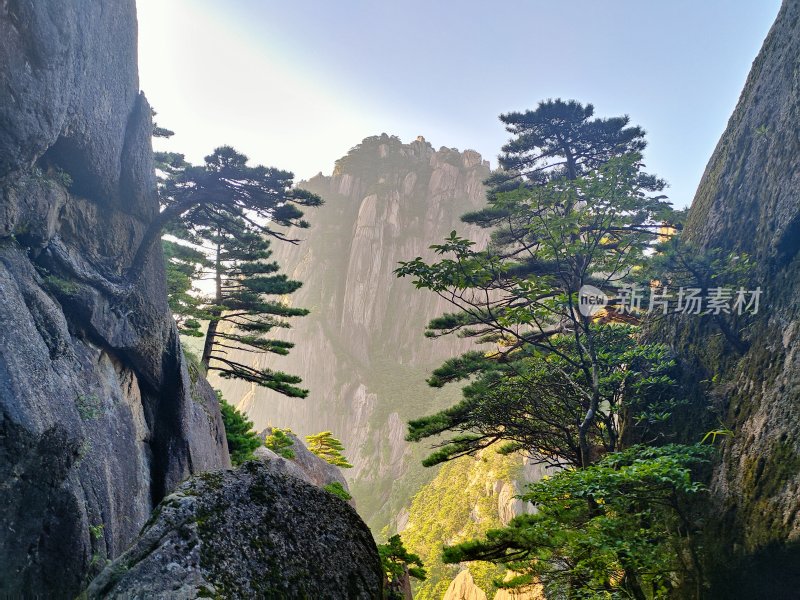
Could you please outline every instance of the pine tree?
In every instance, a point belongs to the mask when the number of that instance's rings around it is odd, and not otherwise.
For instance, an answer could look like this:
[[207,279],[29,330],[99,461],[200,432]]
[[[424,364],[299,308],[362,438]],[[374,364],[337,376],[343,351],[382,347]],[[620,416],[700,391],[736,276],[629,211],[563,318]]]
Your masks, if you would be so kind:
[[270,354],[287,355],[293,343],[267,337],[276,328],[289,328],[288,318],[309,314],[306,309],[291,307],[280,298],[297,290],[302,284],[278,273],[279,267],[274,261],[270,261],[269,241],[257,232],[251,231],[243,219],[228,219],[224,229],[212,221],[207,224],[193,223],[193,233],[212,246],[210,258],[212,265],[210,273],[215,289],[211,304],[206,309],[210,318],[206,333],[201,362],[207,370],[219,372],[222,377],[245,380],[292,397],[306,397],[307,391],[296,386],[300,378],[266,368],[258,368],[234,358],[233,351],[240,350],[253,354]]
[[409,585],[409,578],[412,577],[421,581],[425,580],[427,576],[422,560],[418,555],[409,552],[405,547],[399,535],[394,535],[384,544],[378,545],[378,550],[384,572],[385,585],[388,600],[401,600],[405,597],[403,588]]
[[[430,321],[427,334],[434,337],[456,333],[493,346],[488,352],[472,352],[444,364],[429,381],[434,386],[483,374],[482,384],[491,386],[503,381],[503,372],[530,373],[529,365],[519,363],[524,357],[557,377],[547,385],[559,385],[550,396],[555,399],[568,394],[583,416],[559,423],[573,430],[576,421],[580,466],[590,465],[599,450],[593,447],[593,429],[608,426],[605,436],[609,449],[616,449],[616,404],[609,408],[603,386],[605,367],[602,330],[591,316],[579,312],[578,291],[585,285],[593,285],[614,297],[614,287],[636,282],[636,272],[646,260],[646,251],[657,238],[658,227],[669,207],[662,199],[647,196],[641,186],[640,155],[625,154],[575,179],[555,178],[543,185],[526,186],[493,195],[488,212],[505,215],[487,250],[474,250],[474,243],[453,233],[443,244],[432,246],[441,259],[430,263],[419,258],[401,264],[397,275],[413,277],[416,287],[433,290],[457,310]],[[450,431],[460,432],[435,460],[475,452],[488,445],[504,441],[502,421],[493,421],[490,436],[480,432],[483,424],[503,413],[479,413],[481,404],[467,398],[458,406],[411,424],[410,439],[419,439]],[[541,444],[533,443],[526,450],[536,453]]]
[[302,208],[321,205],[322,201],[317,195],[293,187],[293,173],[263,166],[249,166],[247,157],[229,146],[222,146],[206,157],[203,166],[190,166],[180,154],[166,153],[159,155],[159,168],[166,164],[168,177],[163,180],[160,190],[161,211],[151,222],[144,234],[126,275],[129,281],[137,281],[144,269],[153,248],[169,226],[184,218],[190,221],[195,219],[215,221],[223,230],[230,220],[242,219],[247,225],[248,229],[269,237],[292,242],[298,241],[287,236],[281,227],[307,228],[309,224],[303,218]]
[[220,392],[216,391],[220,406],[220,411],[222,416],[230,458],[233,465],[238,465],[252,458],[254,450],[262,445],[262,441],[253,430],[253,423],[243,414],[234,407],[225,401]]
[[[171,306],[183,334],[205,337],[201,362],[206,371],[217,371],[222,377],[242,379],[292,397],[306,397],[307,391],[297,386],[301,378],[278,371],[253,366],[253,361],[236,359],[233,352],[240,351],[252,354],[287,354],[293,344],[269,337],[275,328],[290,327],[289,318],[307,314],[308,310],[291,307],[283,298],[302,285],[279,273],[279,266],[271,259],[270,238],[292,241],[277,229],[276,225],[307,227],[298,206],[315,206],[322,202],[315,195],[291,188],[292,173],[247,165],[247,158],[229,147],[221,147],[207,157],[203,167],[192,167],[180,153],[158,153],[159,194],[165,207],[151,232],[166,233],[176,239],[165,241]],[[213,282],[214,291],[210,298],[204,298],[192,289],[192,282],[200,280]],[[135,263],[141,267],[146,256],[146,240]],[[209,322],[205,333],[201,333],[201,321]]]
[[340,441],[332,436],[332,432],[328,431],[324,431],[314,435],[306,436],[308,448],[312,453],[333,465],[343,468],[352,468],[352,466],[343,455],[344,447]]
[[265,439],[264,445],[278,455],[289,460],[293,460],[296,456],[293,449],[295,442],[291,429],[271,428]]
[[697,500],[707,491],[707,487],[696,481],[692,471],[708,463],[712,452],[708,446],[668,445],[656,448],[635,447],[609,455],[588,468],[563,470],[530,486],[521,499],[536,505],[536,513],[517,516],[506,527],[489,531],[484,539],[468,541],[444,548],[443,559],[447,564],[478,560],[502,564],[516,575],[503,586],[523,588],[533,583],[543,583],[548,597],[589,598],[633,598],[637,600],[672,597],[670,592],[677,581],[684,582],[686,591],[695,587],[697,600],[702,597],[702,563],[696,538],[702,523],[702,510]]
[[[486,540],[465,542],[448,551],[448,561],[487,560],[503,563],[522,575],[517,584],[531,583],[528,574],[550,575],[568,597],[589,597],[599,590],[644,600],[643,585],[670,582],[682,566],[665,562],[676,539],[681,552],[693,547],[685,528],[674,536],[678,507],[661,503],[694,491],[688,467],[692,451],[679,448],[661,455],[627,447],[625,428],[637,424],[655,440],[665,433],[660,428],[678,403],[673,376],[674,362],[662,344],[639,344],[636,327],[641,315],[613,306],[596,315],[579,310],[579,290],[589,284],[613,297],[618,286],[650,283],[640,279],[663,222],[673,217],[669,204],[656,194],[665,184],[642,170],[643,131],[628,125],[628,118],[592,119],[593,107],[557,100],[540,104],[537,110],[502,116],[515,137],[505,147],[501,162],[506,171],[493,177],[487,209],[463,216],[464,221],[493,229],[489,247],[476,251],[474,243],[453,233],[441,244],[432,247],[439,258],[428,263],[420,258],[402,264],[396,274],[413,277],[417,287],[434,291],[456,310],[430,321],[427,336],[459,335],[491,346],[487,351],[473,351],[445,362],[428,380],[432,386],[467,380],[462,401],[453,407],[410,423],[410,441],[450,434],[425,464],[436,464],[495,445],[502,452],[521,451],[538,461],[566,467],[565,474],[541,484],[527,498],[540,504],[541,514],[513,520],[509,528],[488,533]],[[626,535],[643,535],[642,545],[624,544]],[[646,551],[651,554],[641,558],[630,555]]]
[[203,277],[203,268],[208,266],[208,260],[204,253],[190,246],[166,239],[161,241],[166,264],[168,304],[174,317],[180,334],[191,337],[204,337],[201,321],[210,317],[203,307],[209,302],[195,286],[195,282]]

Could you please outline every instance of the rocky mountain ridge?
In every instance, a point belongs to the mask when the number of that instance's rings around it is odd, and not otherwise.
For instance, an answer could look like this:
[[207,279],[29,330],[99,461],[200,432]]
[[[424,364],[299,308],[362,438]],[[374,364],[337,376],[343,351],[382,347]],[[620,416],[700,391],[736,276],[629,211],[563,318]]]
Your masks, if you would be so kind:
[[411,494],[434,473],[424,473],[419,465],[421,449],[412,449],[404,440],[407,420],[453,400],[458,390],[431,390],[424,382],[430,371],[446,358],[466,348],[466,343],[423,338],[426,321],[447,309],[445,303],[431,294],[416,291],[410,281],[397,279],[392,273],[400,261],[431,254],[429,247],[457,229],[483,241],[486,233],[460,224],[460,215],[485,204],[483,181],[489,174],[489,165],[477,152],[433,147],[421,137],[407,144],[386,134],[365,139],[337,162],[331,176],[319,175],[300,185],[324,198],[325,205],[308,214],[312,229],[298,233],[304,239],[299,245],[275,247],[275,257],[291,277],[305,283],[290,299],[293,304],[311,309],[311,314],[295,322],[285,338],[298,343],[288,357],[256,359],[258,366],[269,365],[301,376],[312,394],[305,400],[295,400],[238,382],[216,381],[226,396],[260,426],[288,427],[302,435],[330,429],[344,444],[353,469],[346,472],[362,515],[378,531],[394,520]]

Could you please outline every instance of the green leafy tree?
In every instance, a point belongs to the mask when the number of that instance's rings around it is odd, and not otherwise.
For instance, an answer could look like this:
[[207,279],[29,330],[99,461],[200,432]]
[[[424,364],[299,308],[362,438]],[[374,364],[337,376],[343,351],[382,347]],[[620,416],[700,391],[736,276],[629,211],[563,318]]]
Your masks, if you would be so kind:
[[254,450],[263,444],[253,429],[253,423],[246,416],[224,400],[221,393],[217,391],[230,457],[233,465],[238,465],[252,458]]
[[676,365],[666,346],[657,344],[640,344],[637,340],[638,327],[624,324],[594,324],[589,329],[597,348],[596,372],[580,368],[581,349],[573,335],[555,335],[550,341],[555,351],[543,352],[524,346],[508,361],[488,361],[482,353],[474,352],[447,362],[434,373],[429,383],[440,386],[465,372],[463,362],[476,361],[480,369],[462,389],[463,399],[457,405],[430,416],[410,421],[408,439],[417,441],[448,431],[455,433],[423,462],[429,467],[494,445],[501,454],[521,451],[553,466],[583,466],[579,423],[584,419],[588,397],[593,389],[595,374],[599,397],[597,413],[585,439],[592,452],[590,463],[600,455],[619,449],[626,434],[624,424],[636,425],[638,438],[654,440],[665,435],[665,422],[681,402],[676,399],[676,387],[673,375]]
[[311,435],[305,437],[310,451],[316,455],[329,463],[342,468],[352,468],[352,466],[343,455],[344,447],[340,441],[334,437],[330,431],[326,431]]
[[692,582],[699,598],[701,593],[702,565],[695,539],[702,523],[697,500],[707,489],[694,479],[692,472],[708,460],[711,450],[705,446],[668,445],[656,448],[638,446],[609,455],[588,468],[564,470],[549,478],[531,485],[522,498],[536,505],[538,512],[514,518],[507,527],[489,531],[484,539],[466,542],[444,549],[445,562],[483,560],[502,564],[518,575],[513,579],[496,583],[501,587],[514,587],[540,581],[548,588],[571,598],[625,598],[648,599],[669,597],[676,583]]
[[[444,243],[432,247],[442,259],[429,263],[419,258],[401,264],[397,275],[413,277],[416,287],[432,290],[458,310],[431,321],[427,333],[434,337],[456,333],[492,345],[491,351],[469,353],[442,366],[430,381],[434,386],[494,371],[513,371],[522,358],[534,356],[539,363],[553,356],[561,360],[560,385],[573,396],[582,413],[577,431],[580,466],[590,465],[598,453],[592,442],[592,433],[603,421],[603,367],[602,328],[597,327],[595,318],[579,311],[578,294],[583,285],[592,285],[613,295],[616,287],[635,281],[634,274],[646,260],[646,251],[656,239],[662,216],[670,208],[661,198],[651,198],[641,187],[640,155],[629,154],[616,158],[576,179],[558,178],[543,184],[494,194],[488,210],[504,214],[505,224],[497,227],[487,250],[475,250],[474,243],[453,233]],[[411,439],[420,439],[461,428],[476,416],[471,409],[478,405],[471,402],[412,425]],[[480,443],[462,436],[453,440],[453,456],[485,447],[489,439],[484,437]]]
[[427,575],[422,561],[418,555],[408,552],[399,535],[394,535],[384,544],[379,545],[378,549],[384,573],[387,598],[391,600],[400,600],[404,599],[403,586],[408,583],[408,578],[412,577],[421,581],[425,580]]
[[[626,427],[633,424],[641,428],[632,439],[649,436],[648,442],[661,443],[671,411],[679,404],[672,375],[675,364],[664,345],[638,343],[634,297],[595,314],[580,309],[580,291],[588,284],[614,298],[619,288],[639,284],[663,226],[676,217],[663,197],[655,195],[665,184],[642,170],[643,131],[628,125],[628,118],[592,119],[593,109],[574,102],[542,102],[536,110],[502,117],[516,137],[505,147],[501,163],[507,170],[493,177],[486,209],[463,216],[464,221],[493,229],[489,246],[484,250],[453,232],[442,244],[433,246],[437,260],[402,262],[397,275],[413,277],[416,287],[434,291],[456,309],[430,322],[427,334],[432,337],[456,334],[490,346],[485,352],[473,351],[450,360],[435,371],[428,383],[435,386],[466,380],[462,402],[453,407],[410,423],[409,440],[420,440],[450,433],[425,464],[435,464],[496,445],[501,452],[522,451],[537,460],[568,468],[564,473],[534,488],[526,498],[539,504],[541,517],[529,515],[514,523],[526,525],[508,534],[515,544],[508,552],[473,541],[450,550],[449,560],[495,560],[522,574],[544,576],[537,563],[552,555],[570,597],[596,597],[598,581],[609,597],[647,598],[643,587],[660,585],[682,566],[671,564],[656,578],[651,571],[671,551],[669,535],[648,537],[652,559],[638,564],[618,541],[639,529],[647,530],[647,515],[660,515],[663,486],[686,494],[696,490],[686,466],[652,474],[627,453]],[[637,505],[613,504],[610,499],[623,490],[600,487],[620,482],[611,472],[618,468],[626,474],[625,485]],[[585,526],[607,524],[622,508],[639,519],[617,522],[605,538],[591,536]],[[667,458],[649,456],[643,449],[641,456],[666,469]],[[524,576],[511,583],[530,583]],[[636,467],[622,469],[627,459]]]

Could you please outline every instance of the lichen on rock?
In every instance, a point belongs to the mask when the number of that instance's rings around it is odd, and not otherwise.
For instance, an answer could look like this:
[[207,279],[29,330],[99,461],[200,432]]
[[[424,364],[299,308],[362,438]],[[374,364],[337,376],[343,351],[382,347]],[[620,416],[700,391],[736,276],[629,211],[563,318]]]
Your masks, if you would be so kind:
[[87,592],[89,598],[236,598],[382,599],[383,575],[376,547],[369,530],[353,509],[344,502],[300,479],[272,471],[267,465],[257,460],[246,463],[237,469],[193,477],[162,502],[157,513],[132,548],[111,564],[92,582]]

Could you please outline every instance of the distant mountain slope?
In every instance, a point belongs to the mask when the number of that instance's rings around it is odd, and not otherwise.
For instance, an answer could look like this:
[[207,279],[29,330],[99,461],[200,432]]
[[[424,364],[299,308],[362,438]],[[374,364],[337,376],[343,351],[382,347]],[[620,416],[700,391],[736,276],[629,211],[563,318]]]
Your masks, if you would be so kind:
[[312,309],[312,315],[299,320],[285,336],[298,344],[289,357],[267,358],[269,365],[302,376],[311,393],[306,400],[286,399],[273,392],[238,382],[217,381],[226,396],[249,414],[259,429],[271,425],[291,428],[300,435],[331,429],[344,443],[354,468],[347,473],[361,513],[376,531],[391,522],[417,489],[435,473],[418,465],[425,448],[411,448],[404,440],[407,419],[420,416],[452,402],[457,390],[430,390],[423,380],[444,359],[467,347],[462,340],[429,340],[422,336],[426,322],[446,310],[445,303],[429,292],[416,291],[409,280],[398,280],[393,273],[399,261],[432,254],[428,247],[442,240],[453,228],[480,242],[486,235],[459,222],[460,215],[485,204],[483,181],[489,174],[489,164],[476,152],[433,147],[421,137],[407,145],[387,134],[367,138],[336,163],[332,176],[318,175],[301,186],[322,196],[326,204],[309,216],[313,228],[295,233],[305,239],[300,245],[275,244],[275,256],[287,274],[304,282],[303,288],[291,297],[291,303]]
[[489,447],[475,457],[463,457],[444,464],[432,481],[424,486],[414,497],[401,535],[408,549],[421,557],[427,571],[427,580],[415,584],[414,595],[415,600],[480,600],[484,598],[494,599],[537,600],[542,597],[539,585],[511,592],[496,589],[492,582],[496,579],[502,579],[508,574],[504,568],[485,562],[474,562],[458,565],[446,565],[441,562],[442,546],[484,537],[487,531],[505,526],[516,516],[533,511],[533,506],[515,497],[531,482],[540,480],[547,473],[546,468],[518,455],[502,456]]

